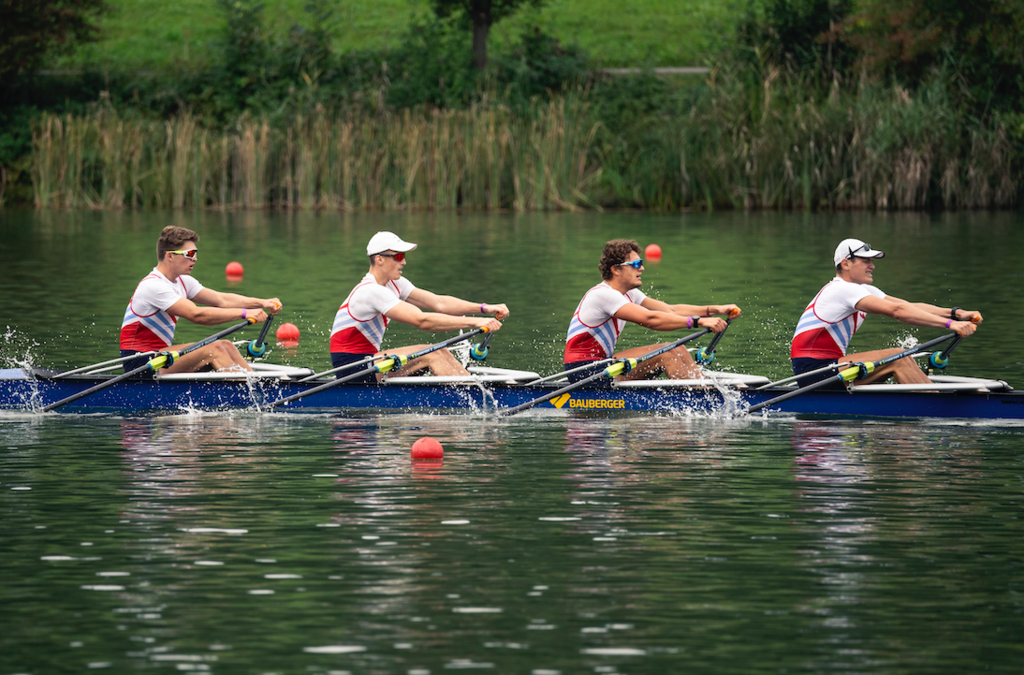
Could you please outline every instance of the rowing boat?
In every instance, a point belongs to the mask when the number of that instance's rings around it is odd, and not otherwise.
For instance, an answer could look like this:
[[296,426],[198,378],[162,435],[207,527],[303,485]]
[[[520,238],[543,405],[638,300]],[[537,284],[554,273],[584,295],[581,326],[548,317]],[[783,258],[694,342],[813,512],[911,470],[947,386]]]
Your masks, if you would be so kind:
[[[763,412],[770,415],[893,418],[935,418],[1024,420],[1024,392],[1017,392],[1002,380],[941,376],[931,385],[851,385],[847,391],[812,391],[780,403]],[[471,378],[445,377],[396,377],[381,385],[345,384],[293,401],[274,410],[301,412],[329,412],[351,410],[398,411],[499,411],[533,401],[564,385],[565,381],[530,383],[540,377],[532,372],[470,366]],[[308,369],[256,363],[254,374],[245,378],[236,373],[198,373],[161,376],[154,380],[127,380],[82,398],[59,409],[68,412],[114,412],[134,414],[157,411],[257,409],[328,381],[314,378],[300,383],[314,373]],[[786,386],[763,387],[770,381],[759,376],[707,371],[708,380],[651,380],[620,382],[608,387],[583,388],[542,403],[535,410],[571,412],[636,412],[735,416],[751,406],[793,390]],[[115,377],[104,372],[61,372],[32,368],[0,369],[0,409],[35,411]]]

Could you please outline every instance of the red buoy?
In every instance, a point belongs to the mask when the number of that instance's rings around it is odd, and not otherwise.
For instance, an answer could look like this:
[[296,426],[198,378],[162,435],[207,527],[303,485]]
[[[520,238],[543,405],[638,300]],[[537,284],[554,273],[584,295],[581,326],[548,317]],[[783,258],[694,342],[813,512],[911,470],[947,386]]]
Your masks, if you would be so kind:
[[648,245],[645,249],[645,253],[644,257],[653,261],[660,260],[662,255],[662,250],[660,246],[652,243]]
[[229,262],[225,269],[226,276],[230,279],[239,279],[243,277],[244,273],[244,268],[242,264],[236,261]]
[[411,451],[411,455],[412,459],[432,459],[430,460],[442,459],[444,455],[442,444],[432,437],[422,437],[413,444]]
[[276,332],[276,338],[279,343],[290,343],[297,344],[300,337],[300,331],[293,323],[286,323],[279,326]]

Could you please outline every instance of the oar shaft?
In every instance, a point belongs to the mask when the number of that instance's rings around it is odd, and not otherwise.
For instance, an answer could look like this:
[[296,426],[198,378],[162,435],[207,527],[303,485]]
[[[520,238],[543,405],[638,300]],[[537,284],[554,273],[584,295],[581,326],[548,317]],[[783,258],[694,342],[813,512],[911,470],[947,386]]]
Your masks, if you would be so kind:
[[[368,374],[377,372],[382,373],[387,372],[394,368],[396,361],[401,365],[432,352],[471,338],[480,333],[489,331],[484,328],[477,328],[467,333],[458,335],[436,344],[404,356],[394,356],[368,357],[369,359],[380,358],[379,362],[374,365],[363,370],[304,391],[289,396],[270,403],[264,407],[270,409],[323,391]],[[358,364],[349,364],[348,368]]]
[[153,351],[148,352],[132,354],[128,356],[118,358],[78,368],[73,370],[62,372],[54,376],[53,379],[58,379],[66,377],[86,371],[90,371],[108,366],[124,363],[125,361],[152,356],[158,352]]
[[41,408],[43,412],[48,412],[91,394],[110,387],[133,376],[149,370],[157,370],[165,364],[169,354],[175,358],[177,358],[203,347],[243,328],[255,322],[250,319],[221,331],[207,338],[187,346],[176,353],[168,352],[159,353],[156,357],[150,360],[145,364],[128,372],[96,385],[88,389]]
[[[503,411],[501,414],[505,416],[514,414],[533,407],[554,397],[577,389],[591,382],[604,377],[613,378],[622,373],[627,363],[632,367],[672,350],[708,333],[711,330],[706,328],[670,343],[634,359],[619,359],[607,368],[598,373],[551,393]],[[594,367],[592,363],[584,367]]]
[[[753,413],[830,384],[849,382],[861,376],[862,369],[870,373],[885,365],[906,357],[931,348],[956,336],[958,333],[951,333],[904,351],[876,361],[850,367],[838,372],[835,376],[826,378],[769,400],[749,407],[746,412]],[[799,376],[803,377],[811,373],[807,373]]]
[[616,360],[612,358],[608,358],[602,360],[590,363],[568,370],[555,373],[526,383],[530,385],[534,385],[571,374],[604,365]]

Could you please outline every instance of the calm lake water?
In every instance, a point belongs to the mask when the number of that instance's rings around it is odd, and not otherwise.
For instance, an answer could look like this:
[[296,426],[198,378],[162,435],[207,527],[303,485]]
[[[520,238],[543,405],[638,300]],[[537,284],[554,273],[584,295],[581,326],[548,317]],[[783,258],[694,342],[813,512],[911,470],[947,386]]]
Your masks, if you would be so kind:
[[[0,413],[0,675],[70,672],[347,673],[427,674],[463,670],[526,674],[728,672],[952,673],[1024,671],[1024,427],[953,423],[525,414],[500,421],[477,415],[311,415],[243,412],[148,416]],[[274,348],[268,361],[328,368],[327,339],[336,307],[366,270],[365,242],[379,228],[420,243],[405,271],[414,283],[437,292],[510,305],[513,314],[491,343],[489,365],[552,372],[559,367],[567,322],[582,293],[596,282],[601,243],[622,235],[662,246],[664,258],[644,273],[646,291],[669,301],[736,302],[745,309],[717,350],[723,368],[777,377],[788,375],[788,341],[803,305],[830,276],[830,253],[841,238],[856,235],[888,253],[874,274],[878,286],[899,297],[981,310],[987,321],[951,357],[950,374],[996,377],[1024,388],[1020,339],[1024,217],[1017,214],[705,214],[403,215],[0,212],[1,368],[25,362],[63,369],[114,357],[122,311],[136,283],[155,263],[155,235],[169,223],[200,231],[198,279],[211,287],[284,300],[282,316],[303,331],[298,348]],[[940,334],[873,317],[853,343],[857,349]],[[412,462],[408,448],[426,434],[445,444],[444,462]],[[399,325],[387,333],[390,345],[441,339]],[[633,325],[619,345],[649,344],[660,337]],[[223,267],[235,259],[247,268],[243,282],[226,282]],[[213,330],[181,324],[181,341],[203,338]]]

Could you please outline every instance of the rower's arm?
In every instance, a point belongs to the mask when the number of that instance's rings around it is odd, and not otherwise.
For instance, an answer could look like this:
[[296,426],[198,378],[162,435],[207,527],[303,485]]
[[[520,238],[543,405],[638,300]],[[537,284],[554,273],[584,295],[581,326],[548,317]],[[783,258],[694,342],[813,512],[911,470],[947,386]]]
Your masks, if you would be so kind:
[[240,307],[223,307],[200,306],[188,299],[181,298],[165,311],[171,314],[188,320],[199,325],[216,325],[245,318],[251,318],[258,322],[264,321],[268,316],[261,309],[247,310],[245,317],[241,316],[244,310]]
[[710,328],[715,332],[720,332],[727,325],[723,319],[716,317],[699,317],[696,325],[692,324],[693,315],[688,316],[649,308],[630,302],[621,307],[614,315],[615,318],[636,323],[650,329],[658,331],[670,331],[689,328],[703,327]]
[[455,316],[434,312],[424,312],[418,307],[409,302],[401,301],[384,314],[390,319],[411,325],[419,329],[434,332],[438,332],[485,327],[492,332],[500,329],[501,324],[497,319],[490,317]]
[[[946,308],[933,305],[926,303],[915,302],[910,304],[924,312],[935,315],[947,320],[952,319],[952,308]],[[978,311],[957,308],[955,319],[961,321],[971,321],[977,324],[982,322],[983,318]],[[887,295],[887,299],[903,302],[905,301]]]
[[208,288],[204,288],[194,297],[197,303],[213,307],[226,308],[262,309],[271,314],[276,314],[282,307],[281,301],[277,298],[271,298],[267,299],[251,297],[233,293],[225,293]]
[[698,305],[682,304],[672,305],[647,296],[642,303],[644,307],[655,311],[668,312],[686,316],[710,317],[715,316],[729,316],[735,309],[736,313],[733,319],[741,313],[739,309],[735,304],[717,305]]
[[[890,296],[879,298],[869,294],[856,303],[856,309],[868,313],[888,316],[909,325],[942,328],[947,328],[946,323],[950,321],[949,310],[945,310],[945,315],[923,310],[918,303],[913,303]],[[951,321],[949,328],[963,335],[971,335],[975,330],[977,325],[969,321]],[[942,309],[935,307],[936,310]]]
[[438,295],[423,289],[415,288],[408,297],[408,302],[418,308],[449,315],[458,316],[483,313],[488,314],[493,314],[499,319],[505,319],[509,314],[509,310],[505,304],[478,303],[460,299],[452,296]]

